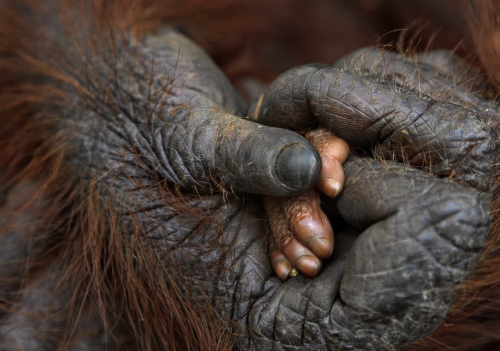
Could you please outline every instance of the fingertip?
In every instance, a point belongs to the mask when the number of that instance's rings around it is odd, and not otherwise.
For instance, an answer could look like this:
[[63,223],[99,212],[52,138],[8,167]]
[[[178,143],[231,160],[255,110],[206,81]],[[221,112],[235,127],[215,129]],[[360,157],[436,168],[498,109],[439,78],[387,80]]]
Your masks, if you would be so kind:
[[287,258],[297,270],[301,272],[305,275],[309,277],[314,277],[318,274],[320,270],[322,265],[321,260],[317,257],[307,248],[297,240],[293,239],[293,240],[283,247],[283,252]]
[[271,253],[271,257],[272,267],[276,275],[280,280],[285,281],[286,281],[291,274],[292,270],[292,266],[288,260],[282,252],[278,250],[276,250]]
[[347,159],[349,152],[349,146],[345,141],[331,133],[327,130],[323,128],[309,132],[306,136],[318,151],[321,159],[322,165],[320,176],[317,185],[322,192],[331,197],[335,197],[339,195],[342,190],[345,177],[342,164]]
[[345,179],[345,175],[344,170],[340,161],[334,157],[330,155],[322,154],[322,168],[320,178],[317,184],[318,188],[324,193],[330,197],[334,197],[338,196],[341,192],[344,184]]
[[324,178],[319,180],[318,184],[318,188],[325,194],[328,196],[333,198],[340,194],[342,187],[341,183],[337,180],[338,179],[327,177],[329,178]]
[[320,175],[322,167],[321,159],[317,151],[307,143],[296,143],[285,147],[279,155],[276,161],[276,172],[282,183],[295,190],[306,190],[313,187]]
[[305,275],[309,277],[315,277],[319,272],[321,268],[321,262],[318,258],[313,255],[303,255],[298,258],[295,263],[296,268]]
[[279,261],[281,262],[278,262],[274,269],[277,276],[281,281],[286,281],[290,275],[292,269],[291,265],[287,262],[283,261]]
[[333,244],[334,240],[333,229],[328,218],[323,212],[320,206],[320,193],[316,190],[312,190],[296,200],[289,208],[288,211],[291,218],[291,224],[293,233],[298,240],[309,249],[312,253],[320,258],[324,259],[329,257],[333,251]]
[[312,252],[317,256],[322,259],[326,259],[332,255],[334,247],[334,243],[332,239],[328,237],[313,237],[311,241],[307,243],[307,247],[311,249]]

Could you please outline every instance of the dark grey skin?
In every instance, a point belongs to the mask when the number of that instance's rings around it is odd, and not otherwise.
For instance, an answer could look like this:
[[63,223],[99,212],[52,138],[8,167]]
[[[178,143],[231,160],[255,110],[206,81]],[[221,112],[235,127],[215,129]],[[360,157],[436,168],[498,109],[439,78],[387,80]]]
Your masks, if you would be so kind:
[[[85,82],[94,99],[83,100],[77,91],[68,91],[78,103],[64,108],[61,129],[74,134],[71,162],[81,173],[93,175],[81,181],[90,183],[96,178],[110,190],[102,195],[103,203],[115,199],[126,222],[132,213],[159,249],[170,251],[187,277],[198,271],[209,272],[210,284],[206,284],[205,297],[221,308],[221,318],[235,321],[236,350],[394,350],[429,334],[439,326],[456,296],[457,287],[465,282],[483,250],[490,231],[488,196],[500,148],[498,134],[488,121],[459,105],[436,100],[408,86],[395,85],[390,78],[322,65],[303,66],[283,74],[247,115],[246,108],[223,74],[199,47],[174,31],[167,30],[142,40],[138,57],[121,50],[117,53],[117,79],[106,81],[107,67],[95,62],[96,73]],[[328,128],[354,146],[368,150],[380,143],[381,153],[409,162],[405,164],[371,158],[353,157],[345,163],[346,186],[328,214],[340,216],[334,253],[314,280],[299,276],[282,283],[272,272],[267,256],[265,216],[259,196],[294,196],[314,186],[322,165],[315,149],[293,129],[301,131],[320,125]],[[135,178],[148,185],[160,180],[183,193],[188,204],[222,219],[223,233],[219,243],[232,253],[224,256],[210,245],[219,227],[199,227],[203,220],[171,210],[146,188],[136,188]],[[29,348],[37,343],[24,335],[11,340]],[[166,95],[160,89],[176,76]],[[106,87],[114,95],[104,101]]]
[[[490,186],[499,149],[497,131],[461,106],[434,100],[407,87],[395,91],[390,81],[382,81],[376,77],[344,72],[329,66],[305,66],[284,74],[270,89],[261,103],[258,121],[281,129],[265,127],[236,117],[245,114],[236,94],[221,73],[201,50],[175,32],[164,32],[143,42],[141,52],[146,63],[155,56],[157,77],[165,76],[177,62],[178,79],[162,113],[154,110],[148,125],[142,124],[137,112],[130,115],[137,120],[119,117],[103,127],[103,146],[112,149],[137,148],[168,183],[177,185],[186,193],[213,193],[221,185],[230,192],[275,196],[291,196],[311,187],[317,179],[320,164],[316,153],[304,138],[285,129],[306,128],[317,122],[331,129],[352,145],[367,148],[379,142],[385,151],[400,140],[402,129],[406,130],[409,146],[405,151],[411,165],[423,167],[437,175],[451,175],[464,185],[441,180],[397,163],[382,164],[375,160],[351,160],[346,165],[347,184],[338,201],[338,210],[345,221],[354,228],[338,234],[335,253],[316,279],[294,278],[283,284],[274,276],[269,266],[264,238],[265,224],[259,199],[239,194],[236,201],[231,195],[223,208],[222,195],[205,196],[197,206],[207,205],[228,218],[224,233],[224,241],[231,244],[237,261],[228,260],[224,265],[236,268],[223,279],[214,275],[214,293],[228,315],[237,321],[238,346],[242,349],[271,350],[318,350],[323,349],[392,350],[431,333],[441,322],[454,299],[456,287],[465,281],[483,249],[490,230],[488,202],[473,187],[484,190]],[[203,242],[205,233],[192,237],[189,223],[177,228],[181,221],[177,218],[166,221],[151,233],[161,244],[193,250],[193,243]],[[184,258],[186,266],[212,263],[215,258],[207,253],[191,262]],[[114,155],[101,152],[97,155],[107,163]],[[139,79],[133,97],[146,89]],[[112,129],[121,131],[125,138],[109,137]],[[167,209],[153,210],[156,218],[166,216]],[[182,232],[177,236],[163,237],[169,232]],[[189,110],[178,110],[179,105],[189,105]],[[270,115],[281,120],[274,124]],[[94,142],[89,142],[90,148],[96,150]],[[114,188],[120,197],[120,185]],[[89,140],[100,139],[90,134]]]

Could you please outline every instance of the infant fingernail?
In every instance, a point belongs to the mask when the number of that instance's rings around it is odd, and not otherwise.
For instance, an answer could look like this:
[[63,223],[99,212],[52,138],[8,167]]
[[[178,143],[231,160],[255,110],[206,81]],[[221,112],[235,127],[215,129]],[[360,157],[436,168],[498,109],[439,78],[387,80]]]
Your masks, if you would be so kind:
[[325,194],[331,197],[335,197],[340,193],[341,189],[341,185],[339,181],[333,178],[327,178],[322,180],[323,184],[323,187]]
[[311,240],[308,246],[313,252],[314,254],[323,259],[330,257],[333,251],[333,241],[330,239],[323,237],[319,237]]
[[319,263],[317,259],[313,256],[309,255],[305,255],[300,257],[296,260],[296,267],[303,273],[308,276],[313,277],[318,273],[319,269]]
[[276,270],[276,274],[280,280],[285,281],[288,277],[290,275],[291,267],[289,263],[287,262],[280,262],[276,265],[275,272]]

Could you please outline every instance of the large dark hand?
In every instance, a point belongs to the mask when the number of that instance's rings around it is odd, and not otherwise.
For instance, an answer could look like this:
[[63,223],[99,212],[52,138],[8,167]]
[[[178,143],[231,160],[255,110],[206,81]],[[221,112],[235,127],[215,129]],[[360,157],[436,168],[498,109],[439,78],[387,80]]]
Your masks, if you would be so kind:
[[249,344],[261,349],[321,349],[392,350],[429,334],[440,324],[483,249],[490,230],[488,202],[499,152],[498,135],[495,129],[499,115],[495,105],[476,93],[463,63],[446,52],[429,53],[413,59],[373,49],[358,52],[333,66],[309,65],[296,68],[282,75],[256,104],[250,114],[251,118],[263,124],[301,130],[320,124],[355,147],[365,149],[376,147],[378,153],[405,163],[354,158],[345,163],[346,188],[334,204],[337,220],[346,222],[348,227],[335,236],[335,249],[321,274],[312,280],[299,277],[282,284],[275,281],[265,296],[255,304],[250,315],[251,334]]
[[[354,146],[368,148],[378,142],[383,153],[399,157],[438,176],[453,179],[463,185],[436,178],[407,166],[370,160],[353,160],[346,163],[346,188],[338,199],[338,213],[351,227],[337,235],[333,256],[316,279],[311,280],[301,276],[284,283],[275,277],[268,262],[264,215],[259,199],[242,193],[250,192],[268,196],[288,196],[297,194],[314,185],[320,172],[319,156],[305,139],[290,131],[262,126],[237,117],[242,111],[235,93],[220,72],[200,50],[178,34],[167,32],[145,40],[140,52],[143,62],[156,62],[152,86],[127,87],[127,99],[138,95],[132,107],[116,106],[124,112],[98,128],[106,137],[100,137],[95,158],[105,159],[111,170],[105,170],[101,183],[108,178],[124,217],[144,228],[160,254],[166,252],[164,265],[175,264],[184,276],[177,281],[181,285],[201,281],[196,291],[234,322],[239,347],[246,349],[339,349],[380,350],[396,348],[429,333],[439,325],[452,302],[459,285],[465,281],[483,249],[489,231],[488,202],[478,190],[489,190],[498,151],[497,134],[487,121],[458,105],[438,101],[386,77],[342,70],[328,66],[303,66],[283,75],[262,100],[257,121],[298,130],[320,123]],[[145,106],[140,92],[160,91],[174,70],[178,72],[164,102]],[[170,193],[182,193],[185,199],[172,203],[152,185],[160,182],[167,183]],[[112,153],[125,148],[131,152]]]
[[[133,332],[138,339],[138,345],[122,345],[148,349],[150,340],[168,339],[171,323],[211,329],[200,324],[204,315],[209,320],[217,312],[225,324],[219,328],[219,322],[213,328],[227,331],[231,325],[227,320],[234,319],[240,322],[239,334],[246,338],[248,309],[265,292],[267,279],[273,277],[268,262],[264,236],[265,221],[258,197],[249,193],[271,196],[294,196],[314,186],[321,169],[321,161],[314,147],[304,138],[292,131],[264,126],[241,118],[247,111],[226,78],[200,48],[174,31],[164,31],[135,41],[122,32],[112,41],[104,34],[90,43],[67,47],[59,62],[71,62],[71,73],[64,71],[65,63],[55,68],[71,76],[70,83],[51,76],[64,103],[56,102],[39,107],[50,116],[58,116],[45,122],[51,124],[50,142],[61,136],[61,144],[53,147],[67,152],[54,172],[71,181],[46,181],[54,192],[61,191],[64,205],[47,210],[46,222],[59,227],[69,245],[89,241],[76,257],[92,257],[99,287],[86,287],[101,298],[101,288],[106,286],[114,296],[101,303],[116,319],[139,323],[144,332]],[[40,204],[25,200],[37,185],[27,185],[23,190],[4,194],[8,199],[2,209],[1,224],[9,230],[11,222],[6,218],[27,202],[26,214],[16,218],[22,230],[7,231],[0,244],[0,302],[9,301],[18,312],[5,317],[0,328],[0,350],[24,350],[57,349],[61,338],[57,336],[68,321],[53,311],[52,301],[58,306],[72,305],[64,289],[40,272],[39,288],[21,290],[27,262],[43,250],[57,244],[37,232],[35,210]],[[100,250],[97,232],[103,235],[106,253]],[[159,326],[152,331],[147,326],[144,315]],[[83,234],[75,239],[70,228],[74,224]],[[51,315],[43,319],[37,312],[49,310]],[[100,264],[101,254],[114,258]],[[92,224],[84,230],[89,221],[102,221],[102,226]],[[25,306],[37,317],[25,316]],[[49,33],[67,33],[49,27]],[[46,346],[45,330],[52,342]],[[74,211],[69,209],[68,203],[76,203]],[[108,339],[103,336],[97,343],[105,343]],[[82,349],[102,349],[83,345]],[[48,292],[55,284],[57,293]],[[63,214],[51,217],[59,209]],[[199,314],[192,319],[191,310]],[[80,34],[78,25],[71,25]],[[34,26],[41,32],[46,28]],[[75,200],[81,194],[81,201]]]
[[[75,211],[67,211],[68,224],[55,220],[57,226],[82,225],[84,249],[126,258],[117,262],[92,262],[98,288],[110,280],[109,292],[127,295],[104,300],[106,308],[142,326],[142,314],[166,316],[181,312],[166,309],[175,293],[185,302],[178,309],[209,305],[224,322],[230,321],[239,348],[259,350],[324,350],[337,349],[380,350],[396,348],[433,331],[440,323],[452,301],[457,287],[464,282],[483,248],[489,231],[488,202],[475,188],[488,191],[498,150],[497,135],[485,120],[459,106],[436,101],[384,77],[339,70],[329,66],[305,66],[284,74],[261,101],[259,121],[276,124],[284,129],[268,127],[237,117],[245,114],[241,102],[221,72],[200,49],[175,32],[163,32],[134,43],[125,39],[111,52],[104,52],[109,43],[81,48],[68,47],[61,63],[72,61],[71,82],[60,82],[68,102],[39,107],[56,116],[58,135],[64,136],[64,146],[69,145],[63,171],[83,185],[82,218],[89,222],[75,220]],[[368,148],[378,142],[389,155],[395,150],[414,165],[465,184],[452,183],[402,165],[371,160],[350,160],[346,165],[346,184],[335,208],[349,226],[336,236],[335,251],[315,280],[300,276],[283,283],[273,274],[268,258],[265,215],[260,197],[248,193],[270,196],[294,196],[315,185],[321,170],[320,158],[310,143],[288,128],[301,129],[319,122],[355,146]],[[41,327],[20,313],[9,317],[5,349],[38,349],[38,330],[63,331],[66,321],[50,315]],[[143,274],[146,299],[134,300],[143,290],[126,287],[135,283],[131,268]],[[107,223],[93,227],[94,200],[99,198]],[[42,300],[28,294],[21,296],[20,306],[29,306],[34,297],[42,310]],[[109,242],[93,242],[95,230],[107,231]],[[21,266],[3,273],[8,278],[22,275]],[[113,244],[126,246],[123,255],[113,251]],[[115,270],[126,274],[113,285]],[[161,331],[162,319],[157,330],[145,329],[144,335]],[[17,258],[29,250],[11,251]],[[32,328],[31,334],[10,332]],[[87,51],[99,57],[85,57]]]

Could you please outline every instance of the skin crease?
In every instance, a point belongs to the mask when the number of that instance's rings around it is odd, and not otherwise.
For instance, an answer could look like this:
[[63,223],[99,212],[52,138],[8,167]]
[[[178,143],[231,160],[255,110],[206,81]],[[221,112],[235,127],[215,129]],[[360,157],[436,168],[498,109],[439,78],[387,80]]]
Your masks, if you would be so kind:
[[[492,228],[490,212],[497,208],[493,190],[499,149],[494,112],[482,110],[484,105],[497,106],[476,86],[442,74],[450,70],[454,78],[468,75],[467,65],[447,51],[424,53],[420,56],[395,55],[393,71],[382,73],[362,67],[372,57],[369,53],[331,65],[309,64],[284,72],[249,110],[217,65],[176,27],[168,27],[172,10],[154,2],[56,1],[37,2],[0,1],[0,144],[1,154],[0,345],[1,350],[394,350],[480,349],[496,339],[495,255],[496,227]],[[422,81],[428,83],[425,93],[417,88],[412,77],[423,61]],[[282,283],[274,273],[284,280],[294,265],[303,273]],[[327,246],[317,246],[317,238],[326,238]],[[300,265],[301,253],[313,258]]]

